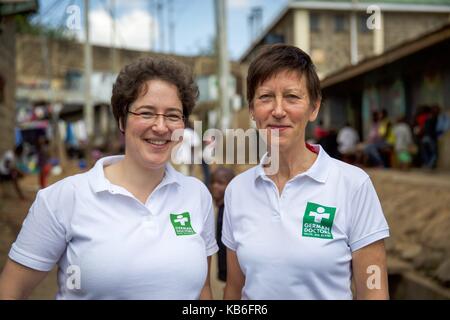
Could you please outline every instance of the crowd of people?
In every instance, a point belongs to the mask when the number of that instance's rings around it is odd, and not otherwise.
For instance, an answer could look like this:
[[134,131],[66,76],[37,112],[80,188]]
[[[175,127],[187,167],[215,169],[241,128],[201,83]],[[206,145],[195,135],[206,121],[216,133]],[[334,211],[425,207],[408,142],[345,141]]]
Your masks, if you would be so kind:
[[35,145],[32,145],[28,143],[22,143],[18,145],[12,150],[7,150],[0,158],[0,183],[3,185],[11,182],[19,198],[26,201],[26,197],[20,185],[19,180],[29,174],[36,174],[38,177],[38,183],[40,190],[48,186],[48,179],[53,165],[57,163],[50,157],[49,142],[45,136],[40,136]]
[[333,129],[325,129],[321,120],[314,130],[314,140],[321,144],[326,151],[334,157],[350,163],[383,168],[393,167],[406,170],[412,167],[419,167],[432,170],[436,168],[439,155],[439,138],[450,129],[450,118],[446,113],[442,112],[439,106],[435,105],[431,106],[425,105],[419,107],[410,122],[405,116],[400,116],[393,122],[386,109],[373,111],[370,128],[366,140],[361,141],[357,130],[348,123],[337,132]]

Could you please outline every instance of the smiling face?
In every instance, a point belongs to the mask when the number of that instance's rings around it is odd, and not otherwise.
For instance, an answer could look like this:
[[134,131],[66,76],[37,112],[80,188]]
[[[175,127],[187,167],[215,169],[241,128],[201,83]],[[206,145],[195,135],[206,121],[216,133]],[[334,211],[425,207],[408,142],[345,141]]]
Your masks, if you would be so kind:
[[268,129],[270,138],[270,131],[274,130],[278,131],[279,137],[272,143],[277,143],[281,151],[286,150],[305,140],[305,131],[307,123],[316,119],[320,106],[320,101],[311,102],[309,98],[305,76],[300,76],[297,71],[284,70],[267,79],[256,88],[255,95],[250,107],[251,114],[256,123],[258,129]]
[[[125,137],[125,155],[131,159],[140,166],[149,169],[157,169],[162,167],[169,161],[172,149],[180,141],[172,141],[171,137],[174,130],[184,128],[184,122],[174,122],[166,119],[160,115],[155,119],[144,119],[143,117],[130,113],[127,118],[126,122]],[[168,82],[160,80],[150,80],[145,83],[146,89],[142,91],[136,100],[129,107],[130,112],[148,115],[152,114],[177,115],[183,115],[183,110],[182,103],[179,98],[178,91],[176,86]]]

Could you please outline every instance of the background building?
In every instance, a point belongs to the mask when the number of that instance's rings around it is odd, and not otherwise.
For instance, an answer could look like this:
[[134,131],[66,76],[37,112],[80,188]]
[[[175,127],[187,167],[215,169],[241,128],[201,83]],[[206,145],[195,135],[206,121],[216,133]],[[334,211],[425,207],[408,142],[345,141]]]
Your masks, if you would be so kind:
[[[18,107],[18,118],[19,126],[23,132],[39,129],[50,125],[48,120],[51,118],[52,106],[60,105],[59,117],[66,123],[76,124],[76,132],[83,131],[84,79],[83,66],[83,44],[72,39],[52,38],[27,34],[20,34],[17,38],[17,89],[16,96]],[[112,87],[119,70],[125,65],[139,58],[147,56],[167,56],[172,57],[192,67],[200,92],[199,101],[194,111],[194,118],[204,121],[204,130],[209,126],[216,126],[218,115],[216,111],[218,102],[217,71],[217,63],[214,56],[178,56],[145,51],[115,48],[93,45],[93,70],[91,78],[91,94],[95,111],[94,145],[101,146],[108,142],[110,135],[117,132],[116,124],[110,109],[110,100]],[[242,90],[238,85],[241,84],[239,67],[237,63],[231,63],[231,71],[230,90],[235,106],[240,107]],[[64,127],[61,133],[64,139]]]
[[[439,29],[391,49],[381,55],[367,59],[354,66],[347,67],[332,74],[322,80],[323,100],[321,115],[326,125],[332,128],[342,128],[347,120],[357,129],[363,138],[367,137],[371,120],[371,111],[386,109],[392,121],[404,115],[411,124],[419,107],[438,105],[443,113],[450,114],[450,53],[450,23]],[[439,139],[439,158],[438,167],[450,169],[450,130]]]
[[37,1],[12,1],[0,0],[0,125],[2,138],[0,140],[0,156],[5,150],[14,148],[15,107],[16,103],[15,97],[16,85],[16,75],[15,71],[16,59],[16,15],[21,14],[27,14],[36,12],[38,8]]

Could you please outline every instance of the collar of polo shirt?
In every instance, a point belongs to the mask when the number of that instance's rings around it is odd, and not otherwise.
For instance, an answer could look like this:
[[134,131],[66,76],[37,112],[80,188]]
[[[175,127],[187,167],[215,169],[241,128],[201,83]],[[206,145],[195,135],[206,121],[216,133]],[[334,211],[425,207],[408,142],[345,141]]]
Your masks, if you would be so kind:
[[[318,156],[314,163],[308,170],[297,175],[290,180],[296,179],[302,176],[307,176],[320,183],[325,183],[328,177],[330,168],[330,156],[324,152],[322,146],[314,144],[308,144],[314,151]],[[267,152],[261,159],[260,163],[255,171],[255,181],[259,178],[264,179],[264,180],[268,179],[266,174],[264,171],[263,164],[266,160],[268,156]]]
[[[124,159],[124,155],[118,155],[116,156],[111,156],[102,158],[97,161],[92,171],[90,171],[89,182],[93,189],[96,193],[110,190],[111,184],[106,178],[104,174],[104,166],[110,165]],[[173,184],[179,185],[179,182],[177,178],[177,172],[168,162],[165,167],[165,173],[163,179],[158,187],[160,188],[166,185]]]

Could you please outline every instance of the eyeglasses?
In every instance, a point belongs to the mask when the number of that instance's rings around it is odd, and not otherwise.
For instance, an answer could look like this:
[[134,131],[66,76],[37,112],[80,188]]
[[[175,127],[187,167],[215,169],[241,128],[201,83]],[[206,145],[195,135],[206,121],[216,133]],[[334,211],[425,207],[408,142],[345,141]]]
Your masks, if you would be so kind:
[[183,123],[183,122],[185,118],[183,115],[176,113],[167,113],[169,114],[156,113],[151,111],[147,111],[138,113],[130,111],[127,112],[129,113],[139,117],[147,122],[152,123],[156,121],[158,117],[159,116],[163,116],[163,117],[167,124],[177,125]]

